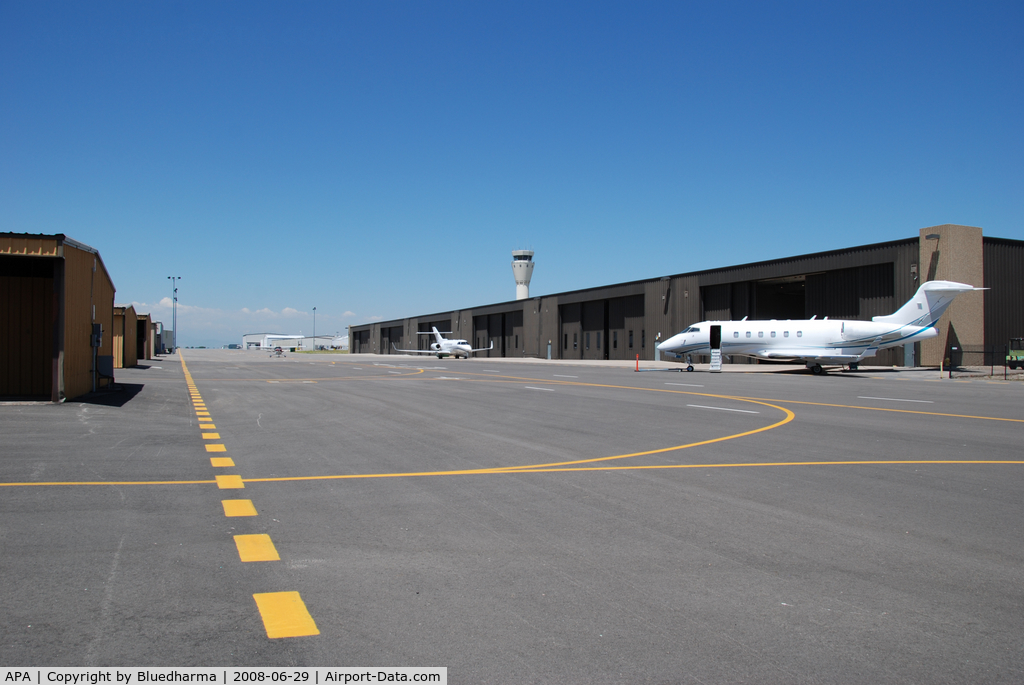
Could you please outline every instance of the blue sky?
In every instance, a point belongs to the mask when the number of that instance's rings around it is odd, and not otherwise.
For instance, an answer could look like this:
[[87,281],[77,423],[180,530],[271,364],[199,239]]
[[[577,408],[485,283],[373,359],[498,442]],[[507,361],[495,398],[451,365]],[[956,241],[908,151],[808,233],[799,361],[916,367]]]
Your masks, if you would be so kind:
[[99,249],[117,287],[117,298],[168,322],[169,275],[180,276],[178,320],[182,346],[238,342],[243,332],[311,332],[315,305],[318,334],[343,331],[347,325],[513,300],[512,249],[536,250],[531,294],[538,295],[914,236],[919,228],[947,222],[982,226],[988,236],[1024,239],[1024,4],[1017,2],[544,2],[0,2],[0,232],[61,233]]

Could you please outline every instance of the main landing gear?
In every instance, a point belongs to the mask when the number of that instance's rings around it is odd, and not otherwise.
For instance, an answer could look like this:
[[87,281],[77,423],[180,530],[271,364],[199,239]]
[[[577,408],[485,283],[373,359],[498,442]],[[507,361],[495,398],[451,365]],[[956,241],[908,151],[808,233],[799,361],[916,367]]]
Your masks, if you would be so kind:
[[808,363],[807,367],[813,375],[825,375],[826,373],[825,369],[820,364],[816,363]]

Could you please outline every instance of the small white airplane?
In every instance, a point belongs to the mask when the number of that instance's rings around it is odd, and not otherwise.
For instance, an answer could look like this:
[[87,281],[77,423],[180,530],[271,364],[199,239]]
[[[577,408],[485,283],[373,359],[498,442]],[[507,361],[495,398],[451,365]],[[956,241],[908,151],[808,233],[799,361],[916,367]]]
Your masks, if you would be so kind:
[[[430,350],[408,350],[398,349],[392,342],[392,345],[396,352],[418,354],[428,354],[435,355],[440,359],[450,355],[454,358],[462,357],[468,359],[470,354],[474,352],[491,350],[494,346],[493,339],[489,348],[474,349],[465,339],[448,339],[443,337],[436,327],[432,327],[432,332],[435,338],[435,342],[430,344]],[[420,335],[429,335],[432,333],[419,331]]]
[[[854,371],[861,361],[876,354],[879,350],[936,337],[938,333],[934,325],[959,293],[986,289],[949,281],[929,281],[920,286],[913,298],[892,314],[873,317],[871,321],[828,319],[748,321],[745,316],[741,321],[705,321],[693,325],[657,345],[657,349],[678,358],[693,354],[711,354],[712,339],[717,337],[722,355],[738,355],[770,360],[803,362],[816,375],[824,373],[823,365],[847,365]],[[688,361],[687,370],[692,372],[693,366]]]

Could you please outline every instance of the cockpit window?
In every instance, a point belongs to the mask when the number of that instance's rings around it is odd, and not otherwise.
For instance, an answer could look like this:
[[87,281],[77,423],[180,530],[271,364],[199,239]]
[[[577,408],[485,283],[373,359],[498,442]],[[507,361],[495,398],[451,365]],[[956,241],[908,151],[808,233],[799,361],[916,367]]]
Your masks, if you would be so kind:
[[700,331],[700,328],[695,326],[691,326],[684,330],[683,333],[695,333]]

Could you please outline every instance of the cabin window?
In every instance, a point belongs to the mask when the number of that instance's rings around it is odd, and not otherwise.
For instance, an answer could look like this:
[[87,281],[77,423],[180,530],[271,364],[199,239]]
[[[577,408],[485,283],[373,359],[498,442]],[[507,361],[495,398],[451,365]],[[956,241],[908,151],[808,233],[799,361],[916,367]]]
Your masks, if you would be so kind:
[[746,331],[745,336],[746,338],[750,338],[751,337],[751,333],[750,331]]
[[758,333],[758,337],[761,338],[765,337],[764,336],[764,332],[763,331],[759,331]]
[[802,337],[802,331],[799,331],[799,329],[796,333],[797,337]]
[[770,335],[773,339],[774,338],[776,337],[776,333],[775,331],[771,331]]
[[738,338],[739,336],[739,332],[735,330],[733,334],[734,338]]
[[789,336],[789,331],[784,331],[783,336],[784,337],[788,338]]

